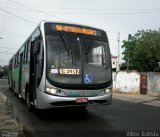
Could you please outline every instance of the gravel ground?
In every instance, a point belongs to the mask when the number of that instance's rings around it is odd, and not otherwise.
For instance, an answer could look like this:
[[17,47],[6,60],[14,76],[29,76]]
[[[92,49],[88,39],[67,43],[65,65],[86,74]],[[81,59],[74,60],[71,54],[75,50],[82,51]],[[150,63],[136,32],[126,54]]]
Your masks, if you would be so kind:
[[12,111],[13,113],[13,108],[12,104],[9,103],[6,96],[0,91],[0,137],[2,136],[3,137],[7,137],[5,136],[10,137],[10,136],[13,137],[24,137],[22,130],[23,130],[23,126],[19,123],[17,121],[14,117]]

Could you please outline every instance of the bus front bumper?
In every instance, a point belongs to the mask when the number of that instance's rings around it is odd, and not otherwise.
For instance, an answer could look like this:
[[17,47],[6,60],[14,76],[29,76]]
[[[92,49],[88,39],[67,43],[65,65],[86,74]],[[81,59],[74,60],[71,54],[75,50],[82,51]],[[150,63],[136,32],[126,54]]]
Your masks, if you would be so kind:
[[[39,109],[47,109],[59,107],[65,107],[78,106],[82,106],[98,104],[110,105],[112,100],[112,93],[108,93],[108,94],[102,96],[90,97],[66,97],[56,96],[44,93],[45,92],[38,91],[37,94],[37,98],[35,107]],[[77,103],[77,99],[86,99],[88,100],[87,103]]]

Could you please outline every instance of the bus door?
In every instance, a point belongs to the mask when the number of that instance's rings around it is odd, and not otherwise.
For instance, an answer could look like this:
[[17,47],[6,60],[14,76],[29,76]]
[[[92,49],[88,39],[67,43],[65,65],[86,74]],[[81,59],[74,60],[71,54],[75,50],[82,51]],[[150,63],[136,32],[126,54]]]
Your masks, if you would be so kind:
[[23,57],[23,53],[20,54],[20,59],[19,72],[19,97],[21,97],[22,85],[22,71]]
[[30,64],[30,72],[29,87],[29,101],[32,102],[33,102],[36,97],[37,80],[37,57],[39,48],[38,41],[36,40],[34,41],[33,41],[31,45]]
[[13,72],[12,74],[13,68],[13,58],[12,60],[11,64],[10,68],[11,66],[10,71],[11,71],[10,74],[10,78],[11,82],[10,80],[11,88],[13,91]]

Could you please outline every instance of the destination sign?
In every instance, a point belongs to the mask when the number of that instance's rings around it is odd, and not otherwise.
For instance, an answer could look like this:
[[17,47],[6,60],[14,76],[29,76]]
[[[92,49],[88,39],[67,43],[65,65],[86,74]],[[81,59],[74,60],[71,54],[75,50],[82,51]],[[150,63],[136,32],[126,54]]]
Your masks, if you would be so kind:
[[80,27],[71,26],[63,25],[56,25],[55,28],[57,31],[62,31],[76,33],[84,34],[91,35],[97,35],[97,31],[92,29],[83,28],[82,26],[82,28]]
[[59,74],[68,75],[79,75],[80,73],[80,69],[59,69]]

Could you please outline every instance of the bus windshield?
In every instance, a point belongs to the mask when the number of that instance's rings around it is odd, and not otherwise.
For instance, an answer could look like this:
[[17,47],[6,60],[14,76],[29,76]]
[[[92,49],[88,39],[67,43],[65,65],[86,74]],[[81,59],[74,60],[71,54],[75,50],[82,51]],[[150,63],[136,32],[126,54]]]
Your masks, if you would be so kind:
[[47,78],[51,81],[63,84],[73,85],[94,84],[101,84],[105,83],[111,79],[110,56],[109,48],[107,42],[99,41],[95,39],[90,39],[80,38],[63,35],[58,36],[46,35],[47,59]]

